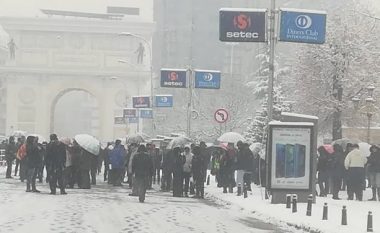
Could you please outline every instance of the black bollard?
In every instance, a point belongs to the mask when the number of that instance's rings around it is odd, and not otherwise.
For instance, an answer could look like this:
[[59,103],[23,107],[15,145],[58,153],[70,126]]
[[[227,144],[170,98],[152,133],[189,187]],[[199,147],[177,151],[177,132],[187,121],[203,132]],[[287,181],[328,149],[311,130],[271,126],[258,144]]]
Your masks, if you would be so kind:
[[241,183],[238,184],[237,196],[241,196],[242,192],[242,190]]
[[246,185],[244,185],[243,188],[244,198],[247,198],[248,196],[248,189]]
[[297,195],[295,194],[293,194],[292,199],[292,213],[298,212],[297,211]]
[[287,194],[286,197],[286,208],[291,208],[291,199],[292,195],[291,194]]
[[210,175],[208,175],[207,179],[207,183],[205,184],[210,185]]
[[347,211],[346,206],[343,206],[342,213],[342,218],[341,225],[347,225]]
[[367,225],[367,232],[373,232],[373,221],[372,212],[370,211],[368,212]]
[[328,208],[327,203],[324,203],[323,210],[323,215],[322,220],[327,220],[328,218]]
[[194,183],[192,182],[190,182],[190,194],[193,195],[195,194],[195,190]]
[[313,196],[311,193],[308,197],[307,207],[306,216],[311,216],[312,212],[312,208]]

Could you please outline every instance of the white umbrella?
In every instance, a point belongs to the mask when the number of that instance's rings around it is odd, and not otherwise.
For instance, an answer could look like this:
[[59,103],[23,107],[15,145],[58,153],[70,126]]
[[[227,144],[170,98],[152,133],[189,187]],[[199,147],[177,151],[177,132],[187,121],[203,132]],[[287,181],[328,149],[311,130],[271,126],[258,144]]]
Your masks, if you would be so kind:
[[94,137],[90,135],[86,134],[79,134],[74,137],[75,141],[85,150],[95,155],[99,155],[100,147],[100,142]]
[[359,145],[359,149],[364,156],[367,157],[370,155],[370,150],[369,150],[371,146],[371,145],[365,142],[361,142],[357,145]]
[[239,141],[245,142],[245,138],[240,134],[235,132],[227,132],[220,136],[217,140],[220,142],[234,143],[235,144]]
[[150,137],[145,134],[138,134],[134,135],[128,136],[126,141],[128,144],[135,143],[139,144],[140,143],[146,142],[149,138]]
[[180,137],[177,137],[170,141],[168,145],[167,144],[167,149],[172,149],[176,147],[183,147],[188,144],[191,143],[191,139],[188,138],[183,136],[178,136]]
[[27,134],[27,132],[25,131],[17,130],[13,132],[12,136],[19,138],[20,137],[28,135]]

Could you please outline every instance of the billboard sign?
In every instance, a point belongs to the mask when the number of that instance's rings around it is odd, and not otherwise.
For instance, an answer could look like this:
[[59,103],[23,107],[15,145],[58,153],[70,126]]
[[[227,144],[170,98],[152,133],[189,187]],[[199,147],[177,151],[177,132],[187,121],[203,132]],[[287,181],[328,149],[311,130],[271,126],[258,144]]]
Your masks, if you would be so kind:
[[187,73],[185,69],[161,69],[161,87],[165,87],[182,88],[186,88],[186,75]]
[[312,123],[307,123],[311,126],[305,125],[270,125],[270,151],[269,155],[270,173],[270,189],[290,189],[307,190],[311,188],[311,180],[312,168],[311,164],[312,160],[311,155],[312,143]]
[[126,118],[137,117],[137,109],[129,108],[125,109],[123,109],[123,117]]
[[148,96],[134,96],[136,97],[132,97],[133,104],[133,108],[150,108],[150,97]]
[[281,14],[280,19],[280,32],[279,39],[280,41],[291,42],[305,43],[318,44],[322,44],[325,42],[326,26],[326,12],[322,11],[299,10],[297,9],[280,9]]
[[219,12],[219,40],[227,42],[266,42],[266,27],[267,9],[256,9],[234,8],[222,8]]
[[214,89],[220,89],[221,79],[221,72],[219,71],[198,70],[195,70],[195,88]]
[[133,124],[138,124],[139,122],[139,118],[137,117],[133,117],[135,118],[128,118],[128,123]]
[[140,118],[151,119],[153,118],[153,113],[152,109],[141,109],[140,112]]
[[114,117],[114,124],[117,125],[124,125],[125,123],[125,118],[123,117]]
[[155,97],[156,101],[156,105],[154,106],[159,107],[173,107],[173,96],[171,95],[156,95]]

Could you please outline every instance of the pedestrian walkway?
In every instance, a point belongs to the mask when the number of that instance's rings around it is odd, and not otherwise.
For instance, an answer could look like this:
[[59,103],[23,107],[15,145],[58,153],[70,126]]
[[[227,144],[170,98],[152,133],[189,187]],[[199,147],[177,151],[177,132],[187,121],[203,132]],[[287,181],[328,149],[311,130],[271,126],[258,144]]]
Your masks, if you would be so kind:
[[[232,206],[240,210],[242,214],[248,214],[252,217],[272,224],[281,225],[285,224],[313,232],[340,233],[353,233],[366,232],[367,226],[367,219],[368,211],[372,211],[373,215],[374,232],[380,232],[380,202],[368,201],[348,201],[346,192],[340,191],[342,200],[332,200],[332,196],[324,197],[317,197],[317,202],[312,207],[312,217],[306,216],[307,203],[298,203],[297,213],[292,213],[292,209],[286,209],[285,204],[270,204],[270,200],[264,200],[264,188],[254,186],[246,199],[242,196],[237,196],[236,193],[222,193],[222,188],[217,188],[212,176],[210,185],[206,187],[206,198],[210,199],[221,205]],[[341,226],[341,214],[343,205],[347,206],[348,226]],[[324,202],[328,204],[328,220],[322,220]],[[371,190],[367,189],[364,193],[364,200],[371,198]]]
[[111,232],[136,233],[176,233],[180,232],[193,233],[217,233],[242,232],[247,233],[294,232],[289,230],[287,231],[267,223],[255,219],[249,214],[242,213],[236,209],[232,209],[228,206],[220,205],[209,200],[203,200],[192,198],[175,198],[168,192],[159,192],[156,185],[153,190],[148,190],[146,203],[139,203],[138,198],[128,196],[131,190],[124,186],[118,188],[100,181],[89,190],[79,189],[67,189],[68,195],[59,195],[55,196],[49,195],[50,190],[47,184],[38,185],[42,194],[32,193],[25,193],[25,184],[16,179],[4,179],[4,168],[0,168],[0,210],[1,214],[0,223],[0,233],[49,232],[79,232],[107,233]]

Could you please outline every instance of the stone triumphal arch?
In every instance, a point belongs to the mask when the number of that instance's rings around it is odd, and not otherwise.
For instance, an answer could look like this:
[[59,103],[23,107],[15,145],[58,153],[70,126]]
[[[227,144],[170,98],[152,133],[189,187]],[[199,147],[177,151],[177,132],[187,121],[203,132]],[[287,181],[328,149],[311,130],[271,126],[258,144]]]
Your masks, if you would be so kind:
[[[94,135],[105,140],[136,132],[137,126],[133,124],[125,125],[115,125],[114,118],[122,115],[122,109],[131,105],[129,96],[149,94],[150,69],[149,59],[144,59],[144,64],[137,64],[135,52],[140,42],[140,38],[120,36],[120,32],[130,32],[143,37],[147,40],[151,41],[154,24],[151,20],[144,20],[140,18],[106,17],[99,15],[77,15],[73,17],[65,15],[58,16],[53,14],[45,17],[29,18],[1,17],[0,22],[4,30],[15,43],[15,57],[4,56],[4,48],[0,52],[0,134],[10,134],[15,130],[22,130],[47,136],[54,131],[54,109],[57,102],[65,93],[75,90],[87,91],[97,99],[99,106],[99,135]],[[128,60],[122,64],[120,60]]]

